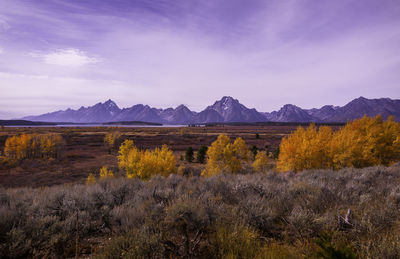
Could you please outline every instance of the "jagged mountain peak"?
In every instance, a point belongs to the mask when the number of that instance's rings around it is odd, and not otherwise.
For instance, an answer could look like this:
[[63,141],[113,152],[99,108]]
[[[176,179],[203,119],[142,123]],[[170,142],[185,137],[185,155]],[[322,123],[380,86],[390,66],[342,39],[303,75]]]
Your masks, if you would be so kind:
[[337,110],[335,109],[340,108],[340,106],[329,105],[325,105],[320,108],[322,109],[330,109]]
[[353,100],[344,106],[336,109],[332,116],[328,117],[325,121],[338,122],[345,122],[349,120],[353,120],[357,118],[363,117],[365,115],[372,117],[379,115],[386,119],[388,117],[392,115],[395,116],[396,121],[400,119],[400,100],[394,100],[387,98],[368,99],[363,97],[358,98]]
[[264,113],[265,118],[270,121],[285,122],[308,122],[313,121],[315,122],[320,120],[316,118],[311,115],[305,110],[295,105],[291,104],[286,104],[278,111],[274,111],[270,113]]
[[333,115],[338,107],[331,105],[325,105],[320,108],[316,108],[305,110],[307,113],[313,117],[314,117],[320,121],[324,121],[328,118]]
[[238,100],[230,96],[223,96],[220,101],[230,101],[228,100],[233,101],[238,101]]
[[192,111],[186,106],[182,104],[180,105],[174,109],[171,108],[163,110],[160,114],[163,119],[169,123],[189,124],[195,122],[195,117],[196,113]]
[[361,96],[349,102],[348,104],[353,104],[360,105],[360,104],[364,105],[368,105],[369,99],[368,99],[364,97]]
[[238,100],[233,98],[229,96],[224,96],[219,100],[215,101],[213,105],[209,106],[209,108],[215,109],[217,112],[222,113],[223,111],[235,106],[242,106]]
[[177,110],[189,110],[190,111],[188,107],[182,104],[178,106],[174,109]]
[[[205,111],[210,110],[214,110],[219,116],[213,113],[206,116],[204,114],[201,116],[213,119],[219,119],[223,122],[255,122],[264,121],[265,119],[262,114],[261,114],[254,109],[250,109],[248,108],[232,97],[228,96],[225,96],[220,99],[222,100],[217,101],[212,105],[207,107]],[[211,121],[214,122],[221,122],[219,121]],[[211,122],[210,120],[206,122]]]
[[212,106],[214,107],[218,106],[227,107],[234,105],[240,105],[240,104],[238,100],[233,98],[234,97],[227,96],[225,96],[221,98],[221,100],[215,102]]
[[286,104],[279,110],[296,110],[301,109],[301,108],[295,105],[291,104]]
[[118,107],[117,105],[113,100],[109,99],[105,102],[104,101],[104,105],[105,105],[110,108],[115,107],[119,108]]
[[254,109],[250,109],[241,104],[238,100],[228,96],[224,96],[220,100],[209,106],[203,111],[199,113],[194,112],[184,105],[180,105],[175,108],[159,109],[153,108],[148,105],[141,104],[137,104],[130,107],[121,109],[110,99],[102,103],[100,102],[92,106],[82,107],[77,110],[69,110],[61,112],[29,117],[29,119],[35,120],[50,121],[56,122],[60,121],[71,122],[97,122],[120,121],[131,121],[136,120],[141,121],[177,124],[218,122],[256,122],[266,120],[262,115]]
[[229,103],[238,103],[240,102],[236,99],[230,96],[224,96],[221,98],[221,102],[226,103],[224,104]]
[[381,102],[385,102],[383,103],[390,102],[394,102],[397,100],[393,100],[389,98],[379,98],[369,99],[362,96],[359,97],[355,99],[354,99],[347,104],[357,104],[374,105],[376,103]]
[[368,99],[362,96],[359,97],[353,100],[368,100]]
[[129,108],[120,109],[115,102],[110,99],[102,103],[100,102],[92,106],[85,107],[83,106],[77,110],[69,109],[44,114],[37,116],[32,116],[24,117],[23,119],[35,121],[56,122],[92,123],[118,121],[142,121],[173,124],[180,124],[220,122],[257,122],[266,121],[289,122],[344,122],[365,116],[363,115],[374,116],[380,114],[385,118],[393,114],[398,121],[400,117],[400,100],[393,100],[388,98],[372,99],[368,99],[362,96],[353,100],[342,107],[327,105],[321,107],[306,110],[292,104],[286,104],[280,110],[269,113],[260,113],[255,109],[248,108],[232,97],[228,96],[223,96],[222,98],[199,113],[192,111],[184,105],[180,105],[176,108],[158,109],[150,107],[149,105],[139,104],[134,105]]

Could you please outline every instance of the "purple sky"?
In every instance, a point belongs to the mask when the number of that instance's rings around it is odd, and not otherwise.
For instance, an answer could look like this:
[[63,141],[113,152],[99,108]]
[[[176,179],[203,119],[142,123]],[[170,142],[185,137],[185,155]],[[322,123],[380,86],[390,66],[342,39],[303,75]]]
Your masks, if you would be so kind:
[[183,103],[193,110],[199,111],[223,96],[228,95],[235,97],[245,105],[260,111],[272,111],[289,102],[304,108],[320,107],[325,104],[342,105],[359,96],[370,98],[386,97],[400,99],[400,0],[241,0],[153,0],[0,0],[0,118],[9,118],[89,105],[112,98],[121,108],[140,103],[162,108],[173,107]]

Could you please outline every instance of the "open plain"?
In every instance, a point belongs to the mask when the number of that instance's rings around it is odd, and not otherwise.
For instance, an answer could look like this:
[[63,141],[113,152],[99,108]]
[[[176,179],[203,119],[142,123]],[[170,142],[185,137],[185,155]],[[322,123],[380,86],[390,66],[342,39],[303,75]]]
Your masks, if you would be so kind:
[[[36,133],[40,134],[53,133],[60,134],[66,143],[62,158],[58,160],[25,160],[15,165],[0,164],[0,185],[4,187],[22,187],[27,186],[34,187],[73,183],[83,183],[91,172],[97,173],[102,166],[106,166],[115,172],[118,171],[117,159],[118,151],[117,147],[111,150],[105,145],[104,138],[108,132],[117,131],[121,133],[122,140],[129,139],[133,140],[136,146],[141,149],[153,149],[165,144],[174,151],[178,165],[188,166],[186,162],[181,158],[190,145],[196,152],[201,145],[209,146],[212,142],[216,140],[219,134],[225,134],[233,139],[237,137],[243,138],[249,148],[256,146],[258,150],[266,150],[272,153],[277,150],[282,138],[296,129],[298,125],[243,126],[222,125],[218,126],[188,127],[4,127],[0,132],[0,150],[4,150],[4,145],[7,138],[14,135]],[[190,166],[201,170],[205,165],[194,162]]]

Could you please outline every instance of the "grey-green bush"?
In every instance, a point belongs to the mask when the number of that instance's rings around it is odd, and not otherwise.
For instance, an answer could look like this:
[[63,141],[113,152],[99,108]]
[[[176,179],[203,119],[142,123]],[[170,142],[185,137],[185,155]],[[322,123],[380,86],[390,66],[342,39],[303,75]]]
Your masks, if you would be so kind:
[[[81,254],[93,254],[100,258],[212,258],[251,256],[257,258],[310,258],[337,253],[352,258],[397,258],[400,254],[400,239],[397,234],[400,229],[400,165],[389,167],[374,167],[362,169],[345,169],[340,171],[320,170],[307,171],[296,174],[221,174],[210,177],[185,177],[174,175],[167,177],[154,177],[147,181],[122,178],[109,179],[90,185],[58,186],[34,189],[30,188],[6,189],[0,187],[0,258],[61,258],[75,256],[75,239],[76,213],[79,212],[79,244]],[[345,221],[347,210],[351,209],[349,221]]]

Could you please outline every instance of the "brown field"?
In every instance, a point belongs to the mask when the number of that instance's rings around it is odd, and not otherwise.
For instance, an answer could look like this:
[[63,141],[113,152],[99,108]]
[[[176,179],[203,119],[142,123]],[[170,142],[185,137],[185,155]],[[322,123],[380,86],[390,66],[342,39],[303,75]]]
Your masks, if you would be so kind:
[[[153,127],[138,127],[134,128],[114,127],[69,127],[65,128],[51,127],[3,128],[0,132],[0,150],[3,150],[7,137],[22,133],[60,133],[66,142],[66,147],[64,158],[58,161],[27,160],[14,166],[0,165],[0,186],[7,187],[16,187],[29,186],[33,187],[84,182],[90,172],[97,172],[103,166],[107,166],[113,170],[118,172],[117,161],[117,150],[113,150],[110,154],[104,143],[104,137],[107,132],[117,130],[122,133],[122,139],[132,139],[138,148],[151,149],[166,144],[175,152],[178,165],[185,165],[185,162],[180,159],[187,147],[192,146],[195,151],[202,145],[209,145],[216,139],[219,134],[223,133],[232,138],[243,137],[249,148],[254,145],[259,149],[272,151],[276,150],[283,136],[295,130],[297,126],[225,126],[199,127],[173,127],[169,128]],[[201,169],[205,165],[194,163],[190,165]],[[259,138],[255,138],[258,132]]]
[[[229,255],[234,255],[238,258],[399,258],[400,253],[399,222],[400,194],[398,186],[400,182],[399,163],[389,167],[379,166],[360,169],[347,168],[336,171],[330,169],[310,170],[297,173],[276,173],[273,169],[263,173],[257,173],[247,165],[239,174],[220,174],[210,177],[195,176],[206,165],[197,163],[188,163],[179,159],[190,145],[196,150],[202,145],[210,145],[221,132],[233,138],[242,136],[249,148],[254,145],[261,149],[273,151],[279,146],[282,137],[295,130],[296,126],[282,126],[229,126],[169,128],[110,128],[106,127],[42,128],[3,128],[0,132],[0,150],[3,150],[7,137],[23,133],[52,133],[61,134],[66,143],[63,157],[59,160],[25,160],[13,166],[4,163],[0,168],[0,258],[74,258],[149,258],[225,258]],[[145,181],[135,178],[118,177],[103,179],[90,184],[84,184],[90,172],[97,173],[102,166],[108,166],[118,175],[124,175],[117,167],[117,148],[110,153],[104,142],[105,133],[119,130],[123,139],[132,139],[138,147],[152,149],[166,143],[174,152],[178,165],[183,167],[194,176],[172,175],[165,177],[157,176]],[[6,187],[41,187],[37,188],[10,188]],[[276,161],[270,159],[272,167]]]

